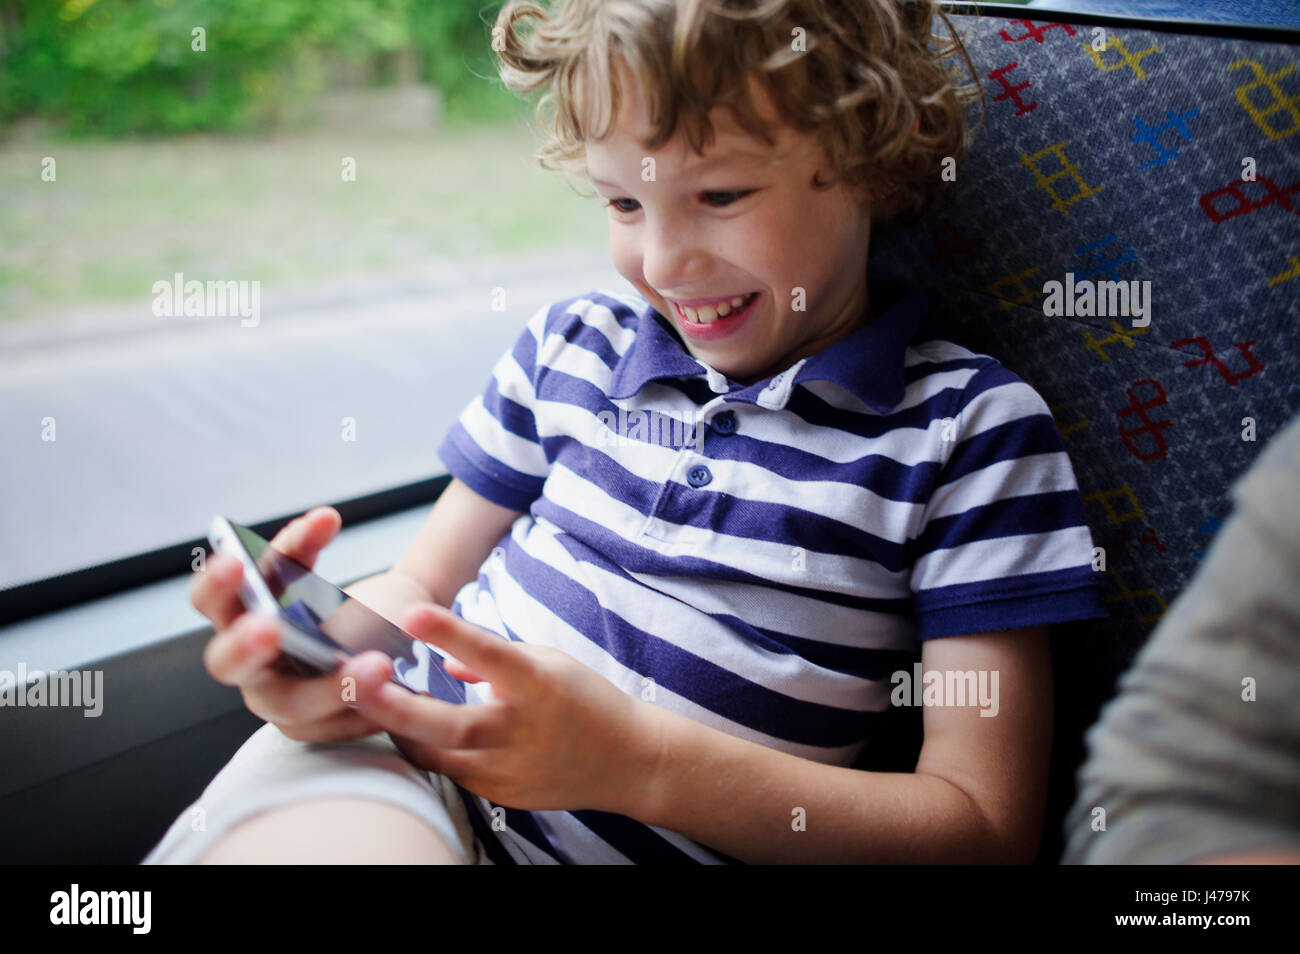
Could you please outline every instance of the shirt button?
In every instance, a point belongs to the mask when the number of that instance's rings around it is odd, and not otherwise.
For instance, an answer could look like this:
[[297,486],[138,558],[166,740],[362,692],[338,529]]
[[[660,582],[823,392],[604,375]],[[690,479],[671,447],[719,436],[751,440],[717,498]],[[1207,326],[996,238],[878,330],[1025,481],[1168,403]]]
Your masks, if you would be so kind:
[[710,470],[706,467],[702,465],[697,465],[690,468],[687,474],[687,479],[691,486],[696,487],[700,487],[705,485],[711,481],[712,477]]
[[720,434],[730,434],[734,432],[736,428],[736,417],[734,412],[730,411],[725,411],[712,418],[711,425],[714,430]]

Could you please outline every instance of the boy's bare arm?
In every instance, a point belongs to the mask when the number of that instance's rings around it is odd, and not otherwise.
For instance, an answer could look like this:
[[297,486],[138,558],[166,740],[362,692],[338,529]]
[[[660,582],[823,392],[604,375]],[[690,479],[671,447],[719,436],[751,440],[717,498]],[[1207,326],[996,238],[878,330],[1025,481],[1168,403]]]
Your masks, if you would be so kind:
[[414,540],[396,564],[386,572],[359,581],[344,590],[400,626],[400,618],[414,603],[431,601],[448,608],[461,587],[475,578],[483,562],[514,520],[522,514],[489,501],[454,477],[435,503]]
[[483,562],[514,521],[522,514],[488,500],[454,477],[434,505],[415,539],[393,569],[411,578],[425,588],[439,605],[449,607],[460,588],[476,577]]
[[750,863],[1031,863],[1041,837],[1052,732],[1052,676],[1047,628],[1035,628],[930,640],[923,645],[923,670],[999,672],[996,715],[982,718],[979,707],[924,707],[925,740],[915,773],[878,773],[821,764],[729,735],[646,703],[657,743],[648,782],[627,793],[629,813],[644,823],[669,829]]

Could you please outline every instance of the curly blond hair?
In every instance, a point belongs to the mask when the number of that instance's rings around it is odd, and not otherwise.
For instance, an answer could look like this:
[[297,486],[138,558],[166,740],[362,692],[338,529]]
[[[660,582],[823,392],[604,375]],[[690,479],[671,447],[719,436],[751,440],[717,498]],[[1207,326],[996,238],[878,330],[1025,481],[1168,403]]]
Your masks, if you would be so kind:
[[[653,134],[640,145],[656,151],[680,130],[697,156],[714,140],[710,110],[727,108],[744,131],[771,147],[776,142],[751,101],[747,84],[757,78],[788,126],[817,138],[834,173],[830,182],[812,182],[816,189],[828,188],[839,181],[874,200],[873,223],[914,219],[947,200],[943,160],[952,158],[954,170],[966,154],[973,129],[968,125],[962,104],[979,98],[983,110],[983,90],[964,46],[937,0],[556,0],[549,11],[534,0],[512,0],[498,12],[492,35],[501,80],[521,97],[542,90],[535,112],[543,143],[533,156],[546,169],[585,178],[586,140],[600,141],[611,131],[620,111],[619,65],[627,65],[646,97]],[[943,61],[959,52],[974,84],[956,83],[960,68],[948,69]],[[947,38],[931,33],[936,15],[947,26]],[[535,20],[527,35],[519,28]]]

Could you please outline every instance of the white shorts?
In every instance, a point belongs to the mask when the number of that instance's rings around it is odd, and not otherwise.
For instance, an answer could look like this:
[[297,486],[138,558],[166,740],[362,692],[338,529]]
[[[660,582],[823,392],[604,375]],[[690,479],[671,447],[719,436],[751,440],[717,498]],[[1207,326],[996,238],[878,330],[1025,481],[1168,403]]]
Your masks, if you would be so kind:
[[454,784],[444,776],[417,768],[404,757],[385,732],[343,743],[305,743],[291,740],[269,722],[253,733],[211,782],[197,800],[181,813],[141,864],[193,864],[223,835],[250,817],[296,801],[326,796],[368,798],[397,806],[427,822],[467,864],[492,864],[470,826],[465,806]]

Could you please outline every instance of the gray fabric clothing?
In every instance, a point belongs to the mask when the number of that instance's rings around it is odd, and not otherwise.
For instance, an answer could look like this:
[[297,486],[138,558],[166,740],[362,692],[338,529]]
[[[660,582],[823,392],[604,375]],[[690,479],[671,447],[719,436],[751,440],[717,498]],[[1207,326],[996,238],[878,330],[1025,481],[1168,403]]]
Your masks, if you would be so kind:
[[[1079,796],[1066,818],[1064,863],[1183,863],[1211,855],[1255,849],[1288,849],[1300,852],[1300,416],[1292,421],[1267,445],[1253,466],[1231,487],[1235,508],[1190,584],[1175,601],[1118,685],[1119,692],[1087,735],[1088,757],[1079,773]],[[1093,812],[1105,808],[1105,831],[1092,831]],[[1244,701],[1246,679],[1254,680],[1256,701]]]

